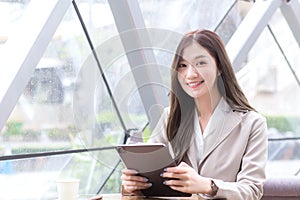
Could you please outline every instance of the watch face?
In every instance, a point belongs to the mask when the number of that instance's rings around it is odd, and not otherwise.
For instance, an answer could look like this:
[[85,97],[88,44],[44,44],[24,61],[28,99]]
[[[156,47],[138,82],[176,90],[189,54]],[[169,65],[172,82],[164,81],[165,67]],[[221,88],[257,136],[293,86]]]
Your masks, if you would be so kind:
[[215,181],[211,180],[211,192],[212,190],[211,194],[200,193],[197,195],[199,195],[205,199],[209,198],[210,199],[214,197],[217,193],[219,188],[218,187],[214,182]]
[[218,190],[218,188],[214,182],[215,181],[211,181],[212,197],[213,196],[215,196],[217,194]]

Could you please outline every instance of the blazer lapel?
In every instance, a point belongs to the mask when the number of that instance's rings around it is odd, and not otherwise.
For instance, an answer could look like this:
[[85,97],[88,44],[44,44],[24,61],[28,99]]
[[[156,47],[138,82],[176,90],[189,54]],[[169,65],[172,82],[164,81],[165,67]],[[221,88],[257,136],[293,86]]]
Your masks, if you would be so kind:
[[[195,112],[194,117],[194,129],[195,133],[193,137],[191,142],[190,147],[187,153],[187,157],[191,165],[194,169],[198,169],[198,163],[196,160],[198,159],[194,159],[192,158],[196,158],[197,153],[198,154],[202,155],[203,152],[197,152],[203,148],[203,142],[201,138],[199,137],[202,137],[202,134],[199,123],[198,118],[197,112]],[[198,145],[200,145],[200,147],[195,147]]]
[[206,161],[207,156],[222,142],[241,121],[242,120],[242,116],[240,112],[236,112],[231,109],[226,111],[224,112],[226,112],[221,121],[220,125],[214,133],[208,135],[206,139],[205,138],[205,143],[203,155],[201,160],[198,166],[200,166],[205,159]]

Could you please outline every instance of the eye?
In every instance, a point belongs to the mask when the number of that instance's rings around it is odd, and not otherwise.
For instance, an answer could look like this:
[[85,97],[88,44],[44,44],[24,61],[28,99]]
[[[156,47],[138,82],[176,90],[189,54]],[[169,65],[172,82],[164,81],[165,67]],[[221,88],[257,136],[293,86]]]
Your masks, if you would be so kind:
[[180,63],[178,66],[178,68],[185,68],[186,66],[186,64]]
[[198,67],[200,67],[206,64],[206,63],[202,61],[198,61],[200,62],[197,62],[195,66]]

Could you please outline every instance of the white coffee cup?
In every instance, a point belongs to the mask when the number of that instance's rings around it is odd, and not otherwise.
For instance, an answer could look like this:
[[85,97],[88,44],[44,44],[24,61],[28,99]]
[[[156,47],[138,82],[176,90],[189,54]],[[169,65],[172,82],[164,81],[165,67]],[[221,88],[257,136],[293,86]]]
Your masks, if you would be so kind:
[[62,178],[64,179],[59,179],[56,181],[57,185],[58,199],[61,200],[75,200],[78,198],[79,182],[80,181],[79,179],[71,178]]

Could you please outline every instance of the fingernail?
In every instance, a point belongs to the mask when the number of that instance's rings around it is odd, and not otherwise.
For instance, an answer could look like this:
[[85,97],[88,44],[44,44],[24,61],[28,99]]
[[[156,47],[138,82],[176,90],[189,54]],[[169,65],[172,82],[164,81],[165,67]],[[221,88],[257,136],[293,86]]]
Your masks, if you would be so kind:
[[148,182],[150,180],[148,178],[144,178],[144,182]]
[[152,183],[148,183],[148,187],[151,187],[152,185]]
[[166,172],[167,170],[167,168],[164,168],[163,171]]
[[162,174],[161,172],[160,177],[163,177],[163,173]]
[[163,181],[163,184],[166,185],[166,181]]

